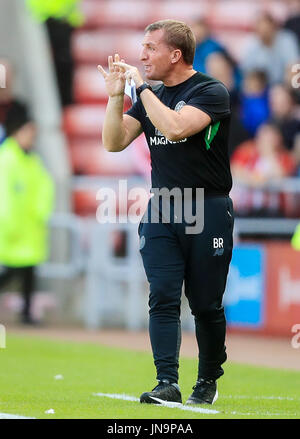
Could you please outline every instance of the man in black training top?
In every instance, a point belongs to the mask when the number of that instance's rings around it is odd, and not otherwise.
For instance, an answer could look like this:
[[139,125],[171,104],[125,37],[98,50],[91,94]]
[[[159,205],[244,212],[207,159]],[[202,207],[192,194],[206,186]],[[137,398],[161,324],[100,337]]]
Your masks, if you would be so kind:
[[[161,201],[156,204],[159,221],[141,221],[139,228],[140,249],[146,274],[150,285],[149,312],[150,316],[149,327],[150,337],[157,374],[158,385],[151,391],[143,393],[140,398],[142,403],[182,402],[178,380],[179,352],[181,339],[180,318],[180,305],[183,282],[186,296],[195,319],[196,336],[199,349],[199,361],[197,381],[186,404],[211,404],[218,398],[216,381],[224,372],[221,366],[226,360],[225,338],[226,324],[222,302],[232,252],[233,208],[229,194],[232,184],[227,145],[230,117],[229,94],[222,83],[192,69],[196,41],[191,30],[185,23],[172,20],[162,20],[146,27],[140,58],[144,66],[146,79],[160,80],[163,84],[152,89],[143,79],[138,69],[125,63],[117,54],[108,58],[109,72],[98,66],[104,78],[109,97],[102,135],[104,147],[109,151],[114,152],[123,150],[144,131],[151,153],[152,175],[152,193],[163,188],[182,190],[190,188],[192,192],[191,203],[193,211],[197,210],[197,188],[204,188],[203,210],[204,228],[198,233],[187,233],[187,220],[176,221],[178,211],[174,206],[175,200],[170,198],[170,221],[164,221],[165,212]],[[125,79],[135,83],[138,100],[127,113],[123,114]],[[149,201],[148,212],[152,209]]]

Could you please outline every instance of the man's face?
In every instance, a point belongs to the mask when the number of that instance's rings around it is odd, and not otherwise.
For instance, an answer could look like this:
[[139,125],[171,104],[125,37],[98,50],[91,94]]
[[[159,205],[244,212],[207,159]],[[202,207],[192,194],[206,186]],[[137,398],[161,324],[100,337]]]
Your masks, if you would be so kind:
[[285,118],[290,116],[292,112],[293,106],[293,102],[291,97],[287,91],[282,85],[276,85],[271,88],[269,95],[270,99],[270,104],[273,116],[280,118]]
[[262,41],[263,43],[268,45],[271,44],[276,33],[276,27],[274,23],[272,21],[265,17],[260,17],[257,22],[256,27],[256,31],[258,36]]
[[36,128],[35,124],[32,122],[28,122],[18,130],[17,135],[18,141],[21,148],[28,151],[32,149],[35,139],[37,131]]
[[259,151],[260,155],[265,156],[270,156],[276,153],[280,148],[282,141],[281,135],[280,135],[279,131],[272,127],[267,125],[262,125],[259,129],[257,135],[256,143],[258,151]]
[[174,53],[174,49],[170,48],[164,41],[164,29],[160,29],[151,32],[147,32],[144,37],[142,44],[143,48],[140,55],[140,59],[144,66],[145,75],[147,79],[154,80],[163,80],[169,73],[172,69],[173,64],[172,61],[172,54]]

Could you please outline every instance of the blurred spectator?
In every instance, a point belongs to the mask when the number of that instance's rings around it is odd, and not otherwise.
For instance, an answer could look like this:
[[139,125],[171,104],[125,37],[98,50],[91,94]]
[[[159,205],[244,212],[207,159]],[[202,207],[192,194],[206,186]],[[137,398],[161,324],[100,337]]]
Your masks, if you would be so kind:
[[254,70],[258,70],[263,71],[267,74],[268,82],[272,84],[284,81],[286,69],[298,60],[299,52],[297,39],[293,33],[286,30],[280,29],[272,16],[264,12],[258,19],[256,23],[256,34],[252,36],[246,49],[242,63],[242,68],[245,73]]
[[193,67],[194,69],[203,73],[208,73],[207,67],[206,63],[208,58],[211,54],[220,53],[233,62],[230,57],[225,47],[211,35],[209,27],[205,19],[201,18],[192,24],[192,29],[196,39],[196,47]]
[[21,317],[23,323],[35,323],[32,317],[31,300],[34,288],[35,266],[45,261],[47,257],[47,222],[52,210],[54,190],[53,182],[43,166],[38,156],[33,152],[32,148],[36,132],[36,128],[23,105],[19,104],[13,106],[8,112],[5,124],[7,137],[3,143],[0,154],[0,263],[2,267],[0,274],[0,285],[1,289],[11,278],[18,278],[22,283],[22,289],[24,304]]
[[192,27],[196,40],[196,47],[194,61],[193,65],[194,69],[203,73],[208,73],[208,69],[207,62],[208,57],[213,54],[222,54],[233,69],[234,81],[238,88],[241,80],[241,74],[240,70],[238,66],[230,55],[226,48],[216,39],[212,36],[209,28],[208,24],[205,19],[202,18],[196,21],[195,21]]
[[193,67],[194,69],[203,73],[207,73],[206,66],[206,60],[209,55],[216,52],[225,53],[225,48],[215,39],[211,36],[208,25],[205,19],[199,19],[193,23],[192,28],[194,34],[196,39],[196,47]]
[[62,107],[69,105],[73,102],[73,79],[74,63],[71,48],[71,39],[73,31],[73,27],[66,21],[49,18],[46,23],[51,46],[54,65],[56,73],[57,81],[61,103]]
[[237,85],[235,81],[234,70],[234,66],[225,54],[220,52],[215,52],[207,56],[205,64],[207,74],[212,77],[217,79],[223,83],[229,91],[231,100],[231,105],[234,106],[237,104],[239,94]]
[[234,72],[235,68],[232,62],[224,53],[218,52],[214,52],[208,56],[206,60],[207,74],[217,79],[223,83],[229,91],[231,103],[231,124],[228,145],[230,157],[231,156],[236,147],[241,143],[249,138],[249,134],[241,123],[240,116],[240,100],[238,84],[237,84]]
[[232,156],[231,163],[231,168],[234,181],[236,183],[233,188],[232,195],[237,213],[240,215],[256,215],[269,216],[278,215],[280,211],[280,197],[278,192],[267,191],[267,184],[284,177],[293,175],[295,171],[295,163],[290,153],[285,149],[280,131],[274,124],[268,123],[264,123],[258,130],[256,138],[240,145]]
[[0,65],[3,66],[5,73],[5,87],[1,88],[0,86],[0,144],[4,140],[5,136],[5,126],[4,128],[6,116],[9,110],[16,104],[16,105],[21,102],[14,97],[13,90],[13,69],[11,64],[9,60],[4,58],[2,60],[0,57]]
[[35,18],[46,23],[47,29],[52,50],[53,59],[62,106],[70,105],[73,101],[73,77],[74,63],[72,54],[71,41],[73,30],[77,27],[83,24],[83,15],[80,10],[80,4],[81,0],[27,0],[28,6]]
[[292,152],[293,157],[296,164],[297,169],[296,170],[296,176],[300,177],[300,132],[295,138],[294,142],[294,146]]
[[300,57],[298,61],[298,62],[291,67],[287,68],[284,80],[284,85],[289,89],[291,93],[294,97],[295,101],[299,106],[300,104]]
[[29,10],[33,13],[34,17],[40,21],[46,21],[50,17],[60,20],[66,20],[71,26],[76,27],[82,25],[84,18],[80,8],[80,4],[82,0],[26,0]]
[[268,120],[270,113],[267,80],[266,74],[262,71],[251,71],[245,75],[243,82],[241,93],[241,98],[240,115],[243,125],[252,138],[255,135],[257,130],[261,124]]
[[[287,4],[289,8],[289,16],[284,26],[288,30],[294,33],[297,38],[299,51],[300,51],[300,0],[286,0]],[[292,68],[288,68],[286,72],[285,83],[286,85],[292,92],[298,105],[300,105],[300,55],[296,63],[299,66],[296,66],[296,70],[292,70]],[[297,83],[297,85],[294,84]]]
[[278,84],[272,87],[270,91],[271,119],[276,124],[282,133],[284,143],[287,149],[291,150],[294,148],[296,136],[300,133],[300,116],[299,107],[296,105],[295,98],[291,90],[289,90],[286,86]]
[[298,40],[298,46],[300,50],[300,0],[287,0],[286,2],[288,6],[289,11],[289,15],[284,25],[284,28],[294,33]]

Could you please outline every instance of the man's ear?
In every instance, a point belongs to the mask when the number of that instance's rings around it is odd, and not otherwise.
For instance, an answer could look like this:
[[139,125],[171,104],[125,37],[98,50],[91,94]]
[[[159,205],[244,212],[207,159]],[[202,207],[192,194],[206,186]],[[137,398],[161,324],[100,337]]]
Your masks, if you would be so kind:
[[180,49],[177,49],[173,50],[171,58],[171,62],[174,63],[178,62],[181,57],[182,57],[182,53]]

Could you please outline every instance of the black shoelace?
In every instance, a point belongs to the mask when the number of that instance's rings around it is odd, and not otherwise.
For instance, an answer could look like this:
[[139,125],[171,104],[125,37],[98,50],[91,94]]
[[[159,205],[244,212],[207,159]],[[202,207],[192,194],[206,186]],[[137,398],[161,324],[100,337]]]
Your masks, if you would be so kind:
[[197,381],[195,386],[193,386],[193,390],[195,390],[195,389],[200,387],[205,384],[210,385],[214,383],[214,380],[210,379],[206,380],[202,378],[201,379]]

